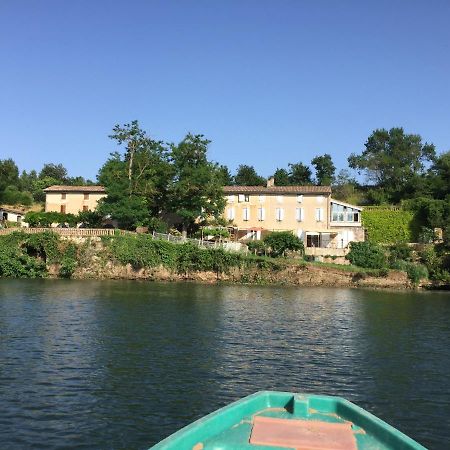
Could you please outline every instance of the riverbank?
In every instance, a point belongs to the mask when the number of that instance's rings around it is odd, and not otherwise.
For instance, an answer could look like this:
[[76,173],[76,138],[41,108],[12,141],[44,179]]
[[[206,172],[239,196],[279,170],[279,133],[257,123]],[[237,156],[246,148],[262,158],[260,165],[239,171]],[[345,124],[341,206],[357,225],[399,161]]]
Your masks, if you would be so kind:
[[221,249],[201,249],[192,244],[175,244],[165,241],[152,239],[149,235],[104,236],[100,237],[62,237],[50,232],[27,234],[19,232],[0,237],[0,276],[14,278],[53,278],[98,279],[148,280],[157,281],[193,281],[207,283],[241,283],[245,284],[342,287],[367,287],[380,289],[403,290],[429,286],[428,281],[416,287],[408,278],[406,272],[394,270],[373,270],[356,267],[306,262],[299,258],[292,259],[261,257],[239,253],[228,252]]
[[[131,264],[121,265],[116,264],[111,260],[104,265],[93,264],[88,267],[78,267],[73,274],[72,279],[111,279],[161,281],[189,281],[213,284],[226,282],[231,283],[265,285],[283,285],[313,287],[319,286],[324,287],[359,287],[397,290],[414,289],[415,287],[408,279],[406,273],[397,271],[390,271],[386,276],[374,276],[365,272],[342,270],[338,268],[322,267],[311,263],[297,264],[289,264],[276,270],[265,268],[235,267],[226,272],[202,271],[189,271],[182,273],[161,266],[148,268],[135,268]],[[57,277],[58,267],[56,265],[49,275]]]

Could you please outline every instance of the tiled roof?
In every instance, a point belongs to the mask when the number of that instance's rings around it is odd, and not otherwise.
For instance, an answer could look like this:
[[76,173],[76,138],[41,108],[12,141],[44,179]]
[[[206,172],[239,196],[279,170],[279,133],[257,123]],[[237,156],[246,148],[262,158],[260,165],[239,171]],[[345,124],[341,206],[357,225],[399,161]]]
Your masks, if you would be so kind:
[[248,194],[252,193],[257,194],[331,194],[331,186],[273,186],[269,187],[261,186],[226,186],[222,189],[224,189],[225,194]]
[[105,187],[97,185],[87,186],[78,186],[58,185],[54,185],[44,189],[44,192],[68,192],[101,193],[105,193]]

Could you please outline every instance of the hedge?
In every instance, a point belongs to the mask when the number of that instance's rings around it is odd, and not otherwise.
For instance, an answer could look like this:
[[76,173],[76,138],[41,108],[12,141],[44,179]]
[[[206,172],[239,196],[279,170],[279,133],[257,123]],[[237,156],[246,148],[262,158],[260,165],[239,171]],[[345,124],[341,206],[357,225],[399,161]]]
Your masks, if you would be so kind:
[[366,236],[368,240],[375,243],[388,244],[392,244],[402,242],[412,242],[417,238],[414,227],[414,216],[413,212],[404,210],[375,209],[371,210],[362,210],[362,223],[367,232]]

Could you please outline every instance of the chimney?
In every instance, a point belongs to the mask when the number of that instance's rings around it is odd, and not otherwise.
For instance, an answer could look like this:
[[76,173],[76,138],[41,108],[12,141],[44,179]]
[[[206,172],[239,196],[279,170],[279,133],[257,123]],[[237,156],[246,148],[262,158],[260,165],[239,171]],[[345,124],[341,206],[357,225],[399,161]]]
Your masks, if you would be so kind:
[[274,187],[275,185],[275,181],[274,177],[270,177],[269,179],[268,177],[267,184],[267,188]]

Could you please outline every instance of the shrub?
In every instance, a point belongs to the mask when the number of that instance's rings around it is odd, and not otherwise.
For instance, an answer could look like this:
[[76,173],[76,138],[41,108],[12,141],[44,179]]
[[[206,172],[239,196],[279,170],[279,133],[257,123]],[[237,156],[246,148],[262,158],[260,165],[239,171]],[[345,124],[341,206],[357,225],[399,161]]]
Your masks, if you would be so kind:
[[347,259],[353,264],[364,268],[381,269],[386,267],[386,257],[382,248],[376,244],[369,241],[363,242],[350,242],[350,252],[346,255],[346,259]]
[[390,252],[389,257],[390,261],[400,260],[409,261],[411,260],[412,253],[412,249],[405,243],[398,243],[393,245],[389,248]]
[[290,232],[286,231],[284,232],[273,232],[264,238],[264,243],[270,250],[270,256],[275,257],[286,256],[286,251],[299,251],[302,255],[304,252],[304,245],[302,240]]
[[260,255],[265,254],[266,250],[266,244],[261,240],[253,240],[246,242],[248,249],[248,250],[256,255]]

